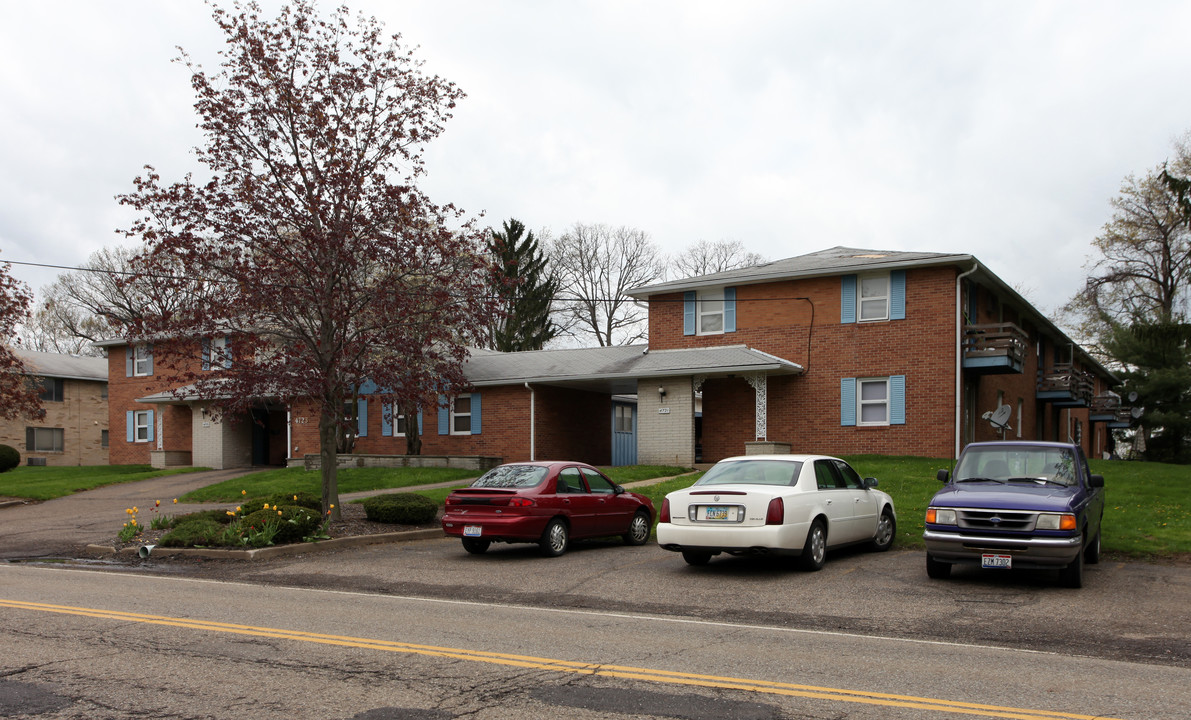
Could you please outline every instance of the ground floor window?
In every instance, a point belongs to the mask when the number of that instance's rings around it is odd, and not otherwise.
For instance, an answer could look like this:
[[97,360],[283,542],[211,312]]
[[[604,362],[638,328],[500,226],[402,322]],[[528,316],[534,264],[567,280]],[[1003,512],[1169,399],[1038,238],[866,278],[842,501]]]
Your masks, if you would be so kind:
[[43,428],[27,427],[26,432],[26,452],[62,452],[64,448],[64,430],[60,428]]
[[842,378],[840,386],[841,412],[841,426],[877,426],[902,425],[906,423],[906,377],[902,375],[885,377],[861,378]]
[[451,407],[451,434],[471,434],[471,427],[472,403],[470,394],[456,397]]

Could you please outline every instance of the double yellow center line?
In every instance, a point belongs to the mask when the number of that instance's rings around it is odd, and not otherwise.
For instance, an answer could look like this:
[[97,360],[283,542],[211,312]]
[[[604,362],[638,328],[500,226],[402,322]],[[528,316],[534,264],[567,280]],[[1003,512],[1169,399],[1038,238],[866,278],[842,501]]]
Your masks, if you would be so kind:
[[1026,709],[902,695],[832,688],[798,684],[706,675],[633,667],[580,662],[326,634],[71,606],[0,599],[1,607],[234,634],[444,658],[566,673],[622,678],[706,688],[729,689],[766,694],[881,706],[917,709],[992,718],[1012,718],[1022,720],[1114,720],[1103,716]]

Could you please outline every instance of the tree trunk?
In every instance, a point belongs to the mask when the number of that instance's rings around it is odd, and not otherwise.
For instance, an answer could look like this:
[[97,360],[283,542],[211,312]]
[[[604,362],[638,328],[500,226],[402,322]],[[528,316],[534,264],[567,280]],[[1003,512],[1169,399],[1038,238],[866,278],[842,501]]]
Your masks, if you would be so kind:
[[339,502],[337,482],[337,452],[339,420],[324,407],[319,422],[321,475],[322,479],[322,508],[323,516],[337,522],[341,517]]
[[406,455],[421,455],[421,444],[419,422],[420,415],[416,407],[411,411],[405,413],[406,420],[405,425],[405,435],[407,442]]

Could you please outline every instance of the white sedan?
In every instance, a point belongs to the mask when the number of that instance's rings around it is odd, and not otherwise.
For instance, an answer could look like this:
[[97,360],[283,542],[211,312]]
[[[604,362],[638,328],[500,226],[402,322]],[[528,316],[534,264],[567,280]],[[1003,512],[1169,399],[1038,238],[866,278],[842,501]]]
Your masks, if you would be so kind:
[[797,555],[806,570],[821,569],[828,549],[865,542],[875,551],[886,551],[893,545],[897,522],[892,497],[878,490],[876,478],[863,478],[847,463],[837,458],[817,455],[758,455],[722,459],[690,488],[670,493],[664,499],[657,528],[657,542],[664,549],[681,553],[690,565],[705,565],[713,556],[724,552],[735,555]]

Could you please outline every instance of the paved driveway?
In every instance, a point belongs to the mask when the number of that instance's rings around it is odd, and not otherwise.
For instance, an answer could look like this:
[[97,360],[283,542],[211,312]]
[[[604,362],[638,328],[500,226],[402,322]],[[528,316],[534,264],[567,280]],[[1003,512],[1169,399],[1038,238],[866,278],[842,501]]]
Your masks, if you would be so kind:
[[150,517],[149,509],[157,500],[161,500],[164,513],[178,514],[205,509],[211,505],[191,504],[172,505],[172,500],[190,491],[252,472],[251,468],[234,469],[170,475],[129,483],[116,484],[39,503],[11,506],[0,509],[0,559],[59,557],[79,555],[83,547],[91,543],[110,545],[115,535],[127,518],[126,509],[135,506],[140,508],[140,521],[148,524]]

